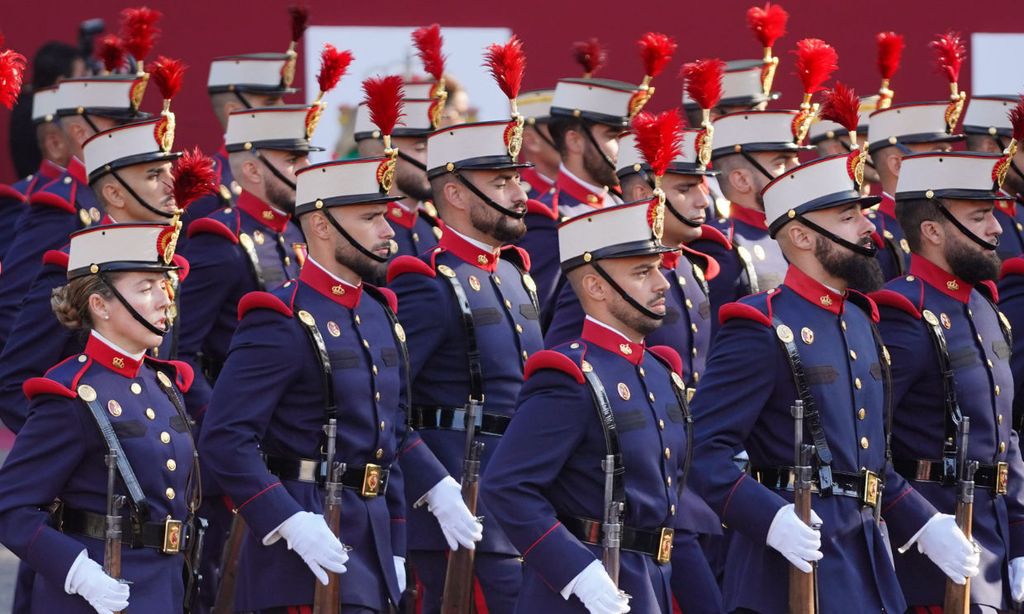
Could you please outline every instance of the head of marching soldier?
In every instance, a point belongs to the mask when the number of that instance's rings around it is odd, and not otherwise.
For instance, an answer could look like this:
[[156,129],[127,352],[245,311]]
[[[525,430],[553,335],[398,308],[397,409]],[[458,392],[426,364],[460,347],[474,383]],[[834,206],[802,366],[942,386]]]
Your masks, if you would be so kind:
[[56,116],[58,85],[49,87],[37,89],[33,94],[32,109],[32,120],[36,128],[37,144],[44,160],[48,160],[65,168],[70,161],[72,153],[69,141]]
[[[1008,170],[1002,185],[1002,189],[1019,200],[1024,199],[1024,149],[1018,145],[1024,138],[1024,97],[998,96],[972,97],[968,103],[963,126],[968,150],[996,154],[1009,154]],[[1009,201],[1000,201],[1001,205],[1010,205]]]
[[783,173],[795,168],[799,163],[798,152],[807,148],[798,142],[797,111],[751,111],[725,115],[714,121],[714,147],[710,156],[715,169],[720,173],[719,182],[724,197],[734,204],[759,211],[766,209],[761,194],[767,184]]
[[[779,96],[778,91],[765,94],[762,79],[764,61],[751,59],[725,62],[721,80],[721,96],[714,106],[709,108],[711,121],[726,115],[751,111],[765,110],[769,101],[776,100]],[[701,125],[703,108],[684,88],[682,101],[689,125]]]
[[132,353],[141,352],[159,345],[170,326],[173,300],[170,274],[179,269],[173,256],[181,223],[159,223],[118,224],[88,228],[71,235],[68,268],[68,284],[54,290],[50,305],[64,327],[76,330],[94,330],[118,346]]
[[98,133],[121,125],[150,118],[150,114],[138,110],[148,82],[147,74],[118,74],[67,79],[60,82],[57,90],[54,114],[67,138],[71,156],[82,159],[85,142]]
[[1001,262],[996,251],[1002,230],[993,213],[997,205],[1012,198],[1000,189],[1000,179],[1008,174],[1009,158],[1004,155],[970,152],[915,154],[905,158],[895,197],[897,215],[913,254],[924,258],[969,284],[997,279]]
[[561,268],[572,286],[585,312],[592,317],[615,328],[637,342],[659,326],[666,314],[665,297],[668,283],[660,271],[661,255],[677,249],[663,245],[664,211],[665,205],[658,197],[650,199],[602,209],[572,219],[561,224],[558,233]]
[[556,177],[561,159],[560,153],[551,136],[549,124],[551,119],[550,110],[555,90],[537,90],[523,93],[517,98],[517,106],[525,121],[521,159],[534,165],[537,171],[548,178]]
[[[432,198],[431,186],[426,173],[428,135],[434,130],[433,118],[437,116],[435,110],[439,102],[435,99],[419,99],[403,98],[403,115],[401,124],[395,126],[391,135],[391,142],[398,152],[396,161],[394,182],[397,193],[421,202]],[[372,122],[369,106],[364,102],[358,106],[355,119],[354,137],[360,157],[377,157],[386,154],[382,131]]]
[[870,292],[881,287],[883,279],[875,254],[876,250],[871,235],[874,226],[861,212],[862,208],[878,203],[879,197],[865,196],[861,193],[866,153],[861,149],[854,152],[815,160],[788,171],[769,183],[762,193],[770,235],[778,242],[785,257],[791,264],[818,281],[841,292],[849,288]]

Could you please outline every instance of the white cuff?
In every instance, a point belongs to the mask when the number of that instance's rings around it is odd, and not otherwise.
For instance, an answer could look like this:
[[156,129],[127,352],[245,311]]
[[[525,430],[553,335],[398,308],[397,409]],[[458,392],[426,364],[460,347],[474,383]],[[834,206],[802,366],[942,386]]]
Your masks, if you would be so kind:
[[595,559],[571,580],[560,592],[560,593],[564,600],[568,600],[571,596],[574,588],[582,576],[595,566],[602,566],[602,562]]
[[922,526],[917,533],[913,536],[902,546],[897,550],[900,554],[904,553],[914,545],[929,525],[943,514],[937,512]]
[[88,559],[88,553],[86,549],[83,549],[73,562],[66,575],[64,586],[64,592],[70,595],[75,594],[72,590],[71,583],[71,579],[74,575],[77,569],[83,562],[83,561]]

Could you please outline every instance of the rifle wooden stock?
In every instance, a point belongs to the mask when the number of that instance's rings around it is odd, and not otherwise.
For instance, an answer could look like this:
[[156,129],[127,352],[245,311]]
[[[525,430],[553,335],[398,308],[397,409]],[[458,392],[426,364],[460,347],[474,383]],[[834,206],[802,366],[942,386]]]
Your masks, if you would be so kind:
[[244,518],[236,510],[233,516],[228,535],[223,548],[220,565],[220,577],[212,614],[234,614],[234,600],[240,555],[247,528]]
[[[120,511],[125,502],[125,496],[114,495],[114,490],[117,471],[117,451],[111,448],[106,458],[108,471],[107,480],[107,512],[105,520],[105,530],[103,568],[104,572],[113,579],[120,580],[122,573],[122,531],[123,523]],[[114,613],[120,614],[120,611]]]
[[[474,588],[474,577],[475,551],[460,547],[449,554],[441,610],[443,614],[471,614]],[[461,490],[463,501],[473,516],[477,514],[477,502],[479,490],[480,459],[484,444],[474,441],[470,446],[469,453],[464,460]]]
[[[970,614],[970,595],[971,579],[967,578],[964,585],[959,585],[947,578],[945,588],[943,614]],[[955,514],[957,526],[961,528],[967,538],[972,540],[973,502],[964,502],[958,501]]]
[[[337,420],[332,417],[324,427],[327,447],[325,463],[326,471],[324,490],[324,518],[332,534],[340,539],[341,496],[342,494],[341,475],[345,470],[344,464],[335,461],[336,452]],[[340,588],[340,574],[327,571],[328,584],[324,585],[314,580],[313,614],[339,614],[341,597]]]
[[[817,610],[816,583],[817,583],[816,568],[807,574],[791,565],[789,572],[789,601],[791,614],[816,614]],[[794,506],[796,515],[807,525],[811,525],[812,496],[811,489],[809,458],[809,453],[805,452],[801,463],[808,462],[795,468],[798,475],[794,485]]]

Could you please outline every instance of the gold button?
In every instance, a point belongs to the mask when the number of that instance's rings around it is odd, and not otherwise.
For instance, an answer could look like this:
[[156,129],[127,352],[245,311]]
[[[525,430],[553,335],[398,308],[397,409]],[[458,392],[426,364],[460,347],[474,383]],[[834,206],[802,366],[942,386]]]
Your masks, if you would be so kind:
[[997,416],[997,424],[999,424],[1001,425],[1003,421],[1003,414],[1002,416],[1001,414]]
[[87,361],[87,357],[84,355],[80,355],[78,358],[78,362],[83,363]]
[[354,321],[357,325],[361,324],[361,319],[359,315],[358,314],[354,316]]
[[131,392],[137,395],[142,393],[142,388],[140,384],[136,382],[133,382],[130,387]]
[[380,393],[381,392],[377,391],[374,396],[375,400],[379,402],[381,397]]
[[524,350],[523,352],[522,350],[522,357],[523,361],[529,360],[528,359],[528,352]]
[[580,344],[575,342],[571,344],[570,343],[570,348],[573,349],[578,349],[580,346]]
[[520,324],[517,323],[515,326],[515,329],[517,333],[522,334],[524,329],[523,328]]
[[504,302],[504,304],[506,308],[511,310],[512,306],[512,304],[510,300],[509,299],[505,299]]
[[165,492],[166,497],[170,500],[173,500],[175,497],[175,492],[173,488],[167,488]]
[[866,409],[864,408],[860,408],[857,415],[859,420],[864,420],[866,416]]
[[495,283],[500,286],[501,284],[501,280],[499,276],[497,275],[493,275],[492,277]]
[[367,348],[367,350],[370,346],[368,341],[364,339],[362,343],[363,343],[364,348]]
[[859,390],[860,389],[862,388],[862,383],[860,379],[861,378],[855,378],[854,383],[855,388]]
[[655,401],[655,394],[654,396],[653,392],[649,392],[648,396],[650,401],[653,402]]
[[671,487],[672,485],[672,480],[671,476],[669,476],[666,478],[666,482],[667,486]]
[[166,444],[170,443],[171,437],[169,433],[165,431],[160,433],[160,438],[162,442],[162,443]]
[[676,505],[674,504],[673,503],[670,507],[670,511],[671,515],[674,515],[676,512]]
[[688,309],[692,309],[693,305],[692,300],[688,298],[685,300],[685,304]]
[[376,452],[375,451],[375,455],[377,459],[381,459],[383,457],[384,453],[383,449],[378,448]]
[[700,373],[695,371],[692,375],[693,382],[695,383],[699,382],[700,378]]
[[680,287],[681,286],[685,286],[687,282],[685,277],[679,277],[678,279]]
[[379,426],[380,430],[383,431],[384,431],[385,427],[386,426],[385,421],[380,421]]
[[670,459],[671,457],[671,451],[669,448],[665,448],[664,453],[664,455],[666,459]]
[[860,441],[860,445],[863,449],[867,449],[869,446],[869,441],[867,437],[862,437]]
[[378,375],[379,371],[377,366],[376,365],[372,365],[372,372],[374,375]]
[[850,350],[849,354],[851,359],[854,360],[858,359],[857,358],[857,355],[855,351],[854,350]]
[[986,363],[989,369],[993,368],[993,364],[991,360],[990,359],[986,359]]
[[841,321],[841,327],[843,331],[845,331],[847,330],[847,326],[845,321]]
[[690,328],[694,333],[698,332],[698,328],[696,324],[694,323],[692,323]]
[[999,396],[1001,392],[1000,386],[999,385],[995,385],[994,390],[996,396]]
[[639,367],[639,373],[641,377],[645,377],[645,371],[643,367]]
[[1006,450],[1006,443],[1004,442],[1000,442],[999,445],[999,452],[1003,454]]
[[691,350],[691,352],[692,356],[696,357],[698,353],[698,351],[697,347],[693,347]]
[[154,420],[156,416],[155,411],[151,408],[146,408],[145,413],[146,417],[151,420]]
[[169,471],[175,471],[176,469],[176,461],[173,459],[168,459],[166,462],[166,466]]
[[665,426],[665,423],[663,419],[659,419],[658,422],[659,429],[664,430]]

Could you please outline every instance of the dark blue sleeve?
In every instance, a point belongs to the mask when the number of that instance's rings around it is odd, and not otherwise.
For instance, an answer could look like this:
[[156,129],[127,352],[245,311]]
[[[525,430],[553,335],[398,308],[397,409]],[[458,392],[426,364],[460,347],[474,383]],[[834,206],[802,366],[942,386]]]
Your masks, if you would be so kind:
[[1020,429],[1024,418],[1024,275],[1010,274],[1002,278],[999,283],[998,290],[1000,299],[999,308],[1011,324],[1013,341],[1010,362],[1015,384],[1014,409],[1014,429]]
[[718,315],[719,309],[724,305],[742,298],[742,294],[738,288],[743,271],[736,252],[714,241],[700,241],[692,247],[717,261],[720,269],[717,275],[712,279],[708,280],[709,299],[711,311],[710,317],[713,339],[720,326]]
[[551,348],[579,337],[582,331],[585,314],[579,301],[573,289],[569,283],[564,283],[560,289],[549,326],[544,337],[544,344],[546,348]]

